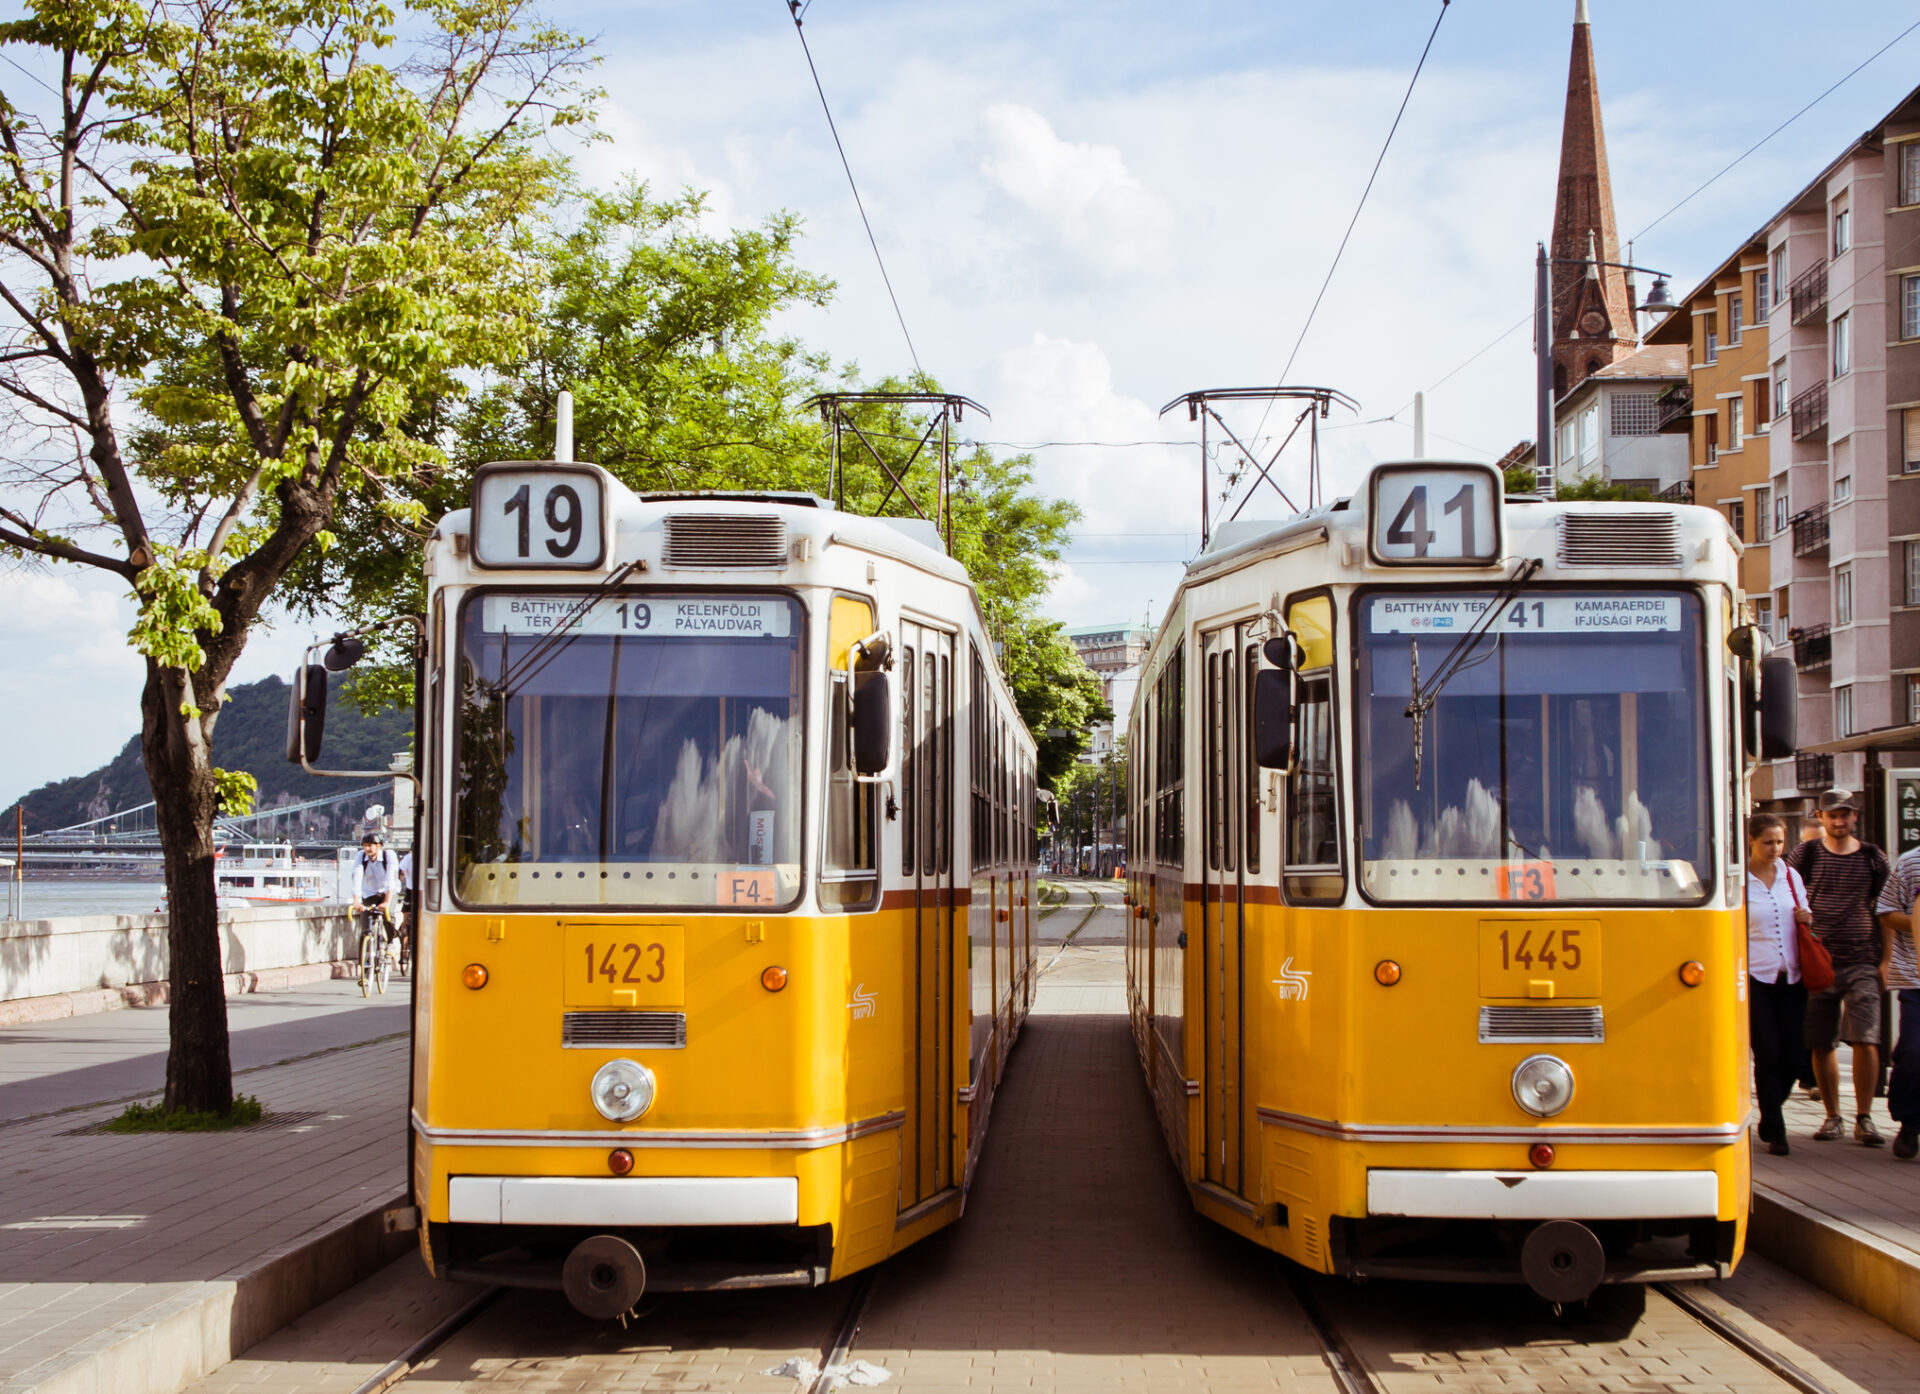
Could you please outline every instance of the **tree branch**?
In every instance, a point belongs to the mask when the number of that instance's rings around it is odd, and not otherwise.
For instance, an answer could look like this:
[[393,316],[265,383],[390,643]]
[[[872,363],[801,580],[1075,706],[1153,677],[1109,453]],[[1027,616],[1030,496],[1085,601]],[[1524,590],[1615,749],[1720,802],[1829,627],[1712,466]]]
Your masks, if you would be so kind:
[[12,528],[0,526],[0,543],[54,559],[99,568],[122,576],[130,582],[137,578],[138,570],[129,562],[89,551],[55,539],[40,538],[33,535],[32,525],[11,509],[0,509],[0,517],[26,531],[16,531]]

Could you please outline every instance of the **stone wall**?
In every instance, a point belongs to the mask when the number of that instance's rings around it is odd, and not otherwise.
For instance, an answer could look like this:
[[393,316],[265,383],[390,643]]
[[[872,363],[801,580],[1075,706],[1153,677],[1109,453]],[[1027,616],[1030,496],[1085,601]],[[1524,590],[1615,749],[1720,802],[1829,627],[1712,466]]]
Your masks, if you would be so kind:
[[[136,989],[166,981],[169,973],[166,914],[77,916],[38,920],[0,921],[0,1003],[119,989]],[[345,907],[337,905],[238,908],[220,913],[222,967],[231,978],[341,962],[356,957]]]

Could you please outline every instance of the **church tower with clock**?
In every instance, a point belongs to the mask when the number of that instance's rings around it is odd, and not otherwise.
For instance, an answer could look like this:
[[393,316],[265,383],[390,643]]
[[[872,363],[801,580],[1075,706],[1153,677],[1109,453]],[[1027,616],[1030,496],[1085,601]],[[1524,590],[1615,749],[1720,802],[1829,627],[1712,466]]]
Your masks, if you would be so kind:
[[1554,389],[1557,400],[1593,374],[1639,347],[1626,273],[1593,263],[1622,261],[1610,183],[1587,0],[1576,0],[1576,5],[1551,249],[1551,276]]

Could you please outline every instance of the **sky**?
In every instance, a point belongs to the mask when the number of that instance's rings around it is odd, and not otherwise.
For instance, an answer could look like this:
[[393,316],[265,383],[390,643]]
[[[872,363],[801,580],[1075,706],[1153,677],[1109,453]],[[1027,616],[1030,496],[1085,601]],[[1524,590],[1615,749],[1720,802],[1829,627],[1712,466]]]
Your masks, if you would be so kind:
[[[1412,394],[1426,391],[1430,455],[1490,461],[1532,434],[1530,314],[1534,244],[1549,233],[1574,0],[1453,0],[1324,300],[1300,336],[1438,14],[1439,0],[1284,1],[980,0],[964,5],[811,0],[804,30],[920,366],[992,412],[965,422],[965,438],[1033,451],[1036,488],[1074,501],[1084,514],[1047,604],[1068,626],[1157,621],[1199,539],[1201,470],[1197,428],[1164,405],[1197,388],[1292,382],[1335,386],[1360,403],[1323,423],[1324,487],[1350,493],[1372,462],[1410,454]],[[1867,2],[1835,7],[1816,22],[1786,0],[1589,0],[1618,223],[1638,263],[1672,273],[1679,297],[1920,81],[1920,30],[1911,33],[1676,213],[1672,206],[1919,19],[1913,6]],[[784,0],[624,0],[556,7],[557,19],[599,39],[605,139],[576,153],[583,176],[600,186],[639,177],[661,193],[706,189],[715,231],[791,210],[805,221],[799,261],[838,284],[830,306],[791,314],[780,327],[874,379],[914,364],[874,259]],[[142,664],[124,643],[133,610],[117,584],[60,568],[0,573],[0,806],[40,782],[93,769],[137,731]],[[284,623],[252,640],[234,681],[290,672],[310,628]],[[1292,420],[1254,405],[1227,412],[1234,429],[1255,448]],[[1307,456],[1296,444],[1274,470],[1294,501],[1304,500]],[[1281,517],[1291,510],[1263,489],[1242,516]]]

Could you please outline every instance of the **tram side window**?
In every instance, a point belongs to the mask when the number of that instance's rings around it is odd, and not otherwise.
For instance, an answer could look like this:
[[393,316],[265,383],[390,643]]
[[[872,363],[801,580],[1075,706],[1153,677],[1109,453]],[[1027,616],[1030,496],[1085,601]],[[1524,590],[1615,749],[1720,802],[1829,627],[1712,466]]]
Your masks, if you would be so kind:
[[914,717],[916,696],[915,679],[915,650],[904,646],[900,662],[901,718],[900,740],[901,758],[900,826],[901,835],[902,874],[910,879],[915,873],[915,832],[921,816],[916,776],[919,762],[915,741]]
[[1291,902],[1337,900],[1343,891],[1339,852],[1336,786],[1333,746],[1332,682],[1328,676],[1301,679],[1294,718],[1292,763],[1287,778],[1286,840],[1285,853],[1287,895]]
[[1161,864],[1172,867],[1184,865],[1184,737],[1184,643],[1175,647],[1158,685],[1159,737],[1157,754],[1160,777],[1156,798],[1156,824]]
[[876,784],[857,781],[852,758],[851,742],[853,673],[850,645],[875,630],[874,609],[869,601],[836,595],[832,600],[829,645],[829,759],[825,857],[821,880],[821,904],[826,910],[866,908],[874,901],[878,889],[876,835]]
[[984,665],[978,648],[972,648],[969,723],[969,750],[971,807],[970,830],[970,864],[972,870],[978,871],[990,863],[990,801],[987,771],[988,756],[985,693],[986,689]]
[[1245,764],[1245,868],[1248,874],[1257,874],[1260,868],[1261,786],[1266,776],[1257,763],[1255,743],[1252,737],[1252,714],[1255,709],[1256,680],[1259,667],[1259,647],[1250,643],[1245,648],[1243,657],[1244,695],[1242,710],[1247,726],[1247,738],[1243,741]]

